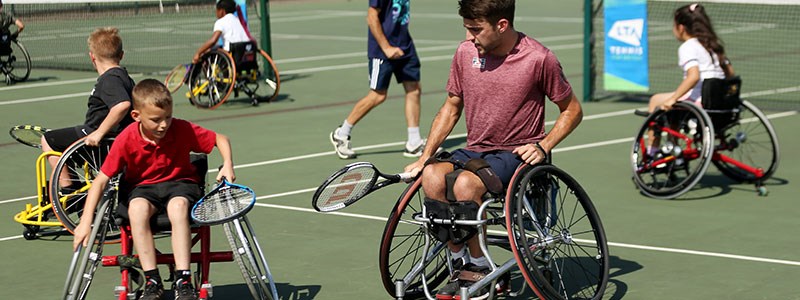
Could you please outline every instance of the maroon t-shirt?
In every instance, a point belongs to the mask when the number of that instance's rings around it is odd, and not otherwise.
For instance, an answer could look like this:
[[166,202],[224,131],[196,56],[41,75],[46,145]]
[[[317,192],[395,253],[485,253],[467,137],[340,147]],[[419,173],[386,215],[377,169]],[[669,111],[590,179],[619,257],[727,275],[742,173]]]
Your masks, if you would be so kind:
[[146,141],[141,135],[139,129],[140,123],[136,122],[126,127],[116,138],[112,145],[111,149],[100,170],[108,176],[112,177],[124,169],[125,182],[133,186],[181,180],[200,182],[194,166],[190,163],[190,152],[203,153],[209,154],[216,145],[216,133],[187,121],[179,119],[173,119],[172,123],[164,137],[156,144]]
[[467,131],[467,150],[479,152],[498,150],[512,150],[519,146],[539,141],[544,138],[544,100],[546,95],[551,101],[556,102],[567,99],[572,93],[572,88],[564,76],[560,63],[554,54],[539,42],[519,32],[519,40],[507,56],[501,57],[489,55],[480,56],[473,43],[467,40],[460,44],[453,59],[446,89],[450,95],[458,96],[463,100]]

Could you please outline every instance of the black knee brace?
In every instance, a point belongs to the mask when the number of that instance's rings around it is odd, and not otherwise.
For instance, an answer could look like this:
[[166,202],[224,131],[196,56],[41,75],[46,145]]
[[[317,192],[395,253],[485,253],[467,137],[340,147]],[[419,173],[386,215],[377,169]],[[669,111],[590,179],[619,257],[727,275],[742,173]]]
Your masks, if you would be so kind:
[[[471,201],[445,202],[427,198],[426,197],[424,203],[426,211],[426,217],[430,219],[443,219],[452,221],[459,220],[477,220],[478,203]],[[461,244],[473,236],[477,231],[476,226],[458,225],[448,225],[429,223],[429,227],[430,231],[435,238],[442,242],[451,241],[456,244]]]

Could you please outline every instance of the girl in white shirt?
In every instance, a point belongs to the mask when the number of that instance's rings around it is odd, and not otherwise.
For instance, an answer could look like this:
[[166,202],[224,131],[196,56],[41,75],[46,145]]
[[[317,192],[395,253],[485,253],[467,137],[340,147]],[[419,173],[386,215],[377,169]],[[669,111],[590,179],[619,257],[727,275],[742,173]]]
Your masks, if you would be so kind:
[[695,3],[677,9],[674,14],[674,20],[673,33],[678,40],[683,42],[678,51],[679,63],[683,70],[683,80],[673,92],[655,94],[650,99],[648,111],[652,112],[659,108],[666,110],[670,109],[677,101],[690,100],[700,105],[703,80],[709,78],[725,78],[733,75],[733,69],[726,57],[722,41],[718,38],[702,5]]

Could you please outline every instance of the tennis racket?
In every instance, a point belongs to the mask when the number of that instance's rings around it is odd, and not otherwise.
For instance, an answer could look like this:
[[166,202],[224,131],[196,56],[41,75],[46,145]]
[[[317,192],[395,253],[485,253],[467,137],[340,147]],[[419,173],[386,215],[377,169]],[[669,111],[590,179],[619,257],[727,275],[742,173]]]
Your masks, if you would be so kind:
[[250,211],[254,205],[256,198],[255,193],[248,187],[228,182],[223,176],[222,182],[197,202],[192,209],[191,216],[196,223],[203,225],[212,225],[224,223],[240,217]]
[[9,134],[17,141],[25,145],[36,148],[41,148],[41,138],[43,134],[50,130],[41,126],[27,125],[19,125],[11,128]]
[[175,93],[187,81],[189,72],[191,68],[191,64],[181,64],[173,68],[167,76],[165,80],[165,84],[168,89],[171,93]]
[[334,173],[326,180],[322,184],[316,191],[312,199],[312,204],[315,210],[322,212],[329,212],[339,210],[351,205],[362,198],[374,191],[384,187],[401,181],[408,182],[414,179],[409,173],[391,174],[385,174],[381,172],[372,164],[368,162],[358,162],[347,165],[342,169]]

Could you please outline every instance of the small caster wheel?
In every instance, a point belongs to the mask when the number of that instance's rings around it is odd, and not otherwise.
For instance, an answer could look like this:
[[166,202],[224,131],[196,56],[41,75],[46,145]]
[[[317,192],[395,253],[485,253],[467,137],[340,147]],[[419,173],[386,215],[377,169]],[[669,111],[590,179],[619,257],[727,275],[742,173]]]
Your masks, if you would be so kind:
[[253,98],[251,102],[251,105],[254,106],[259,106],[259,101],[257,99]]
[[755,189],[757,189],[757,194],[760,196],[767,196],[769,192],[768,191],[766,187],[762,186],[759,186]]
[[25,239],[28,240],[34,240],[38,238],[37,236],[38,228],[34,229],[33,226],[29,227],[27,225],[25,229],[24,229],[22,234]]

